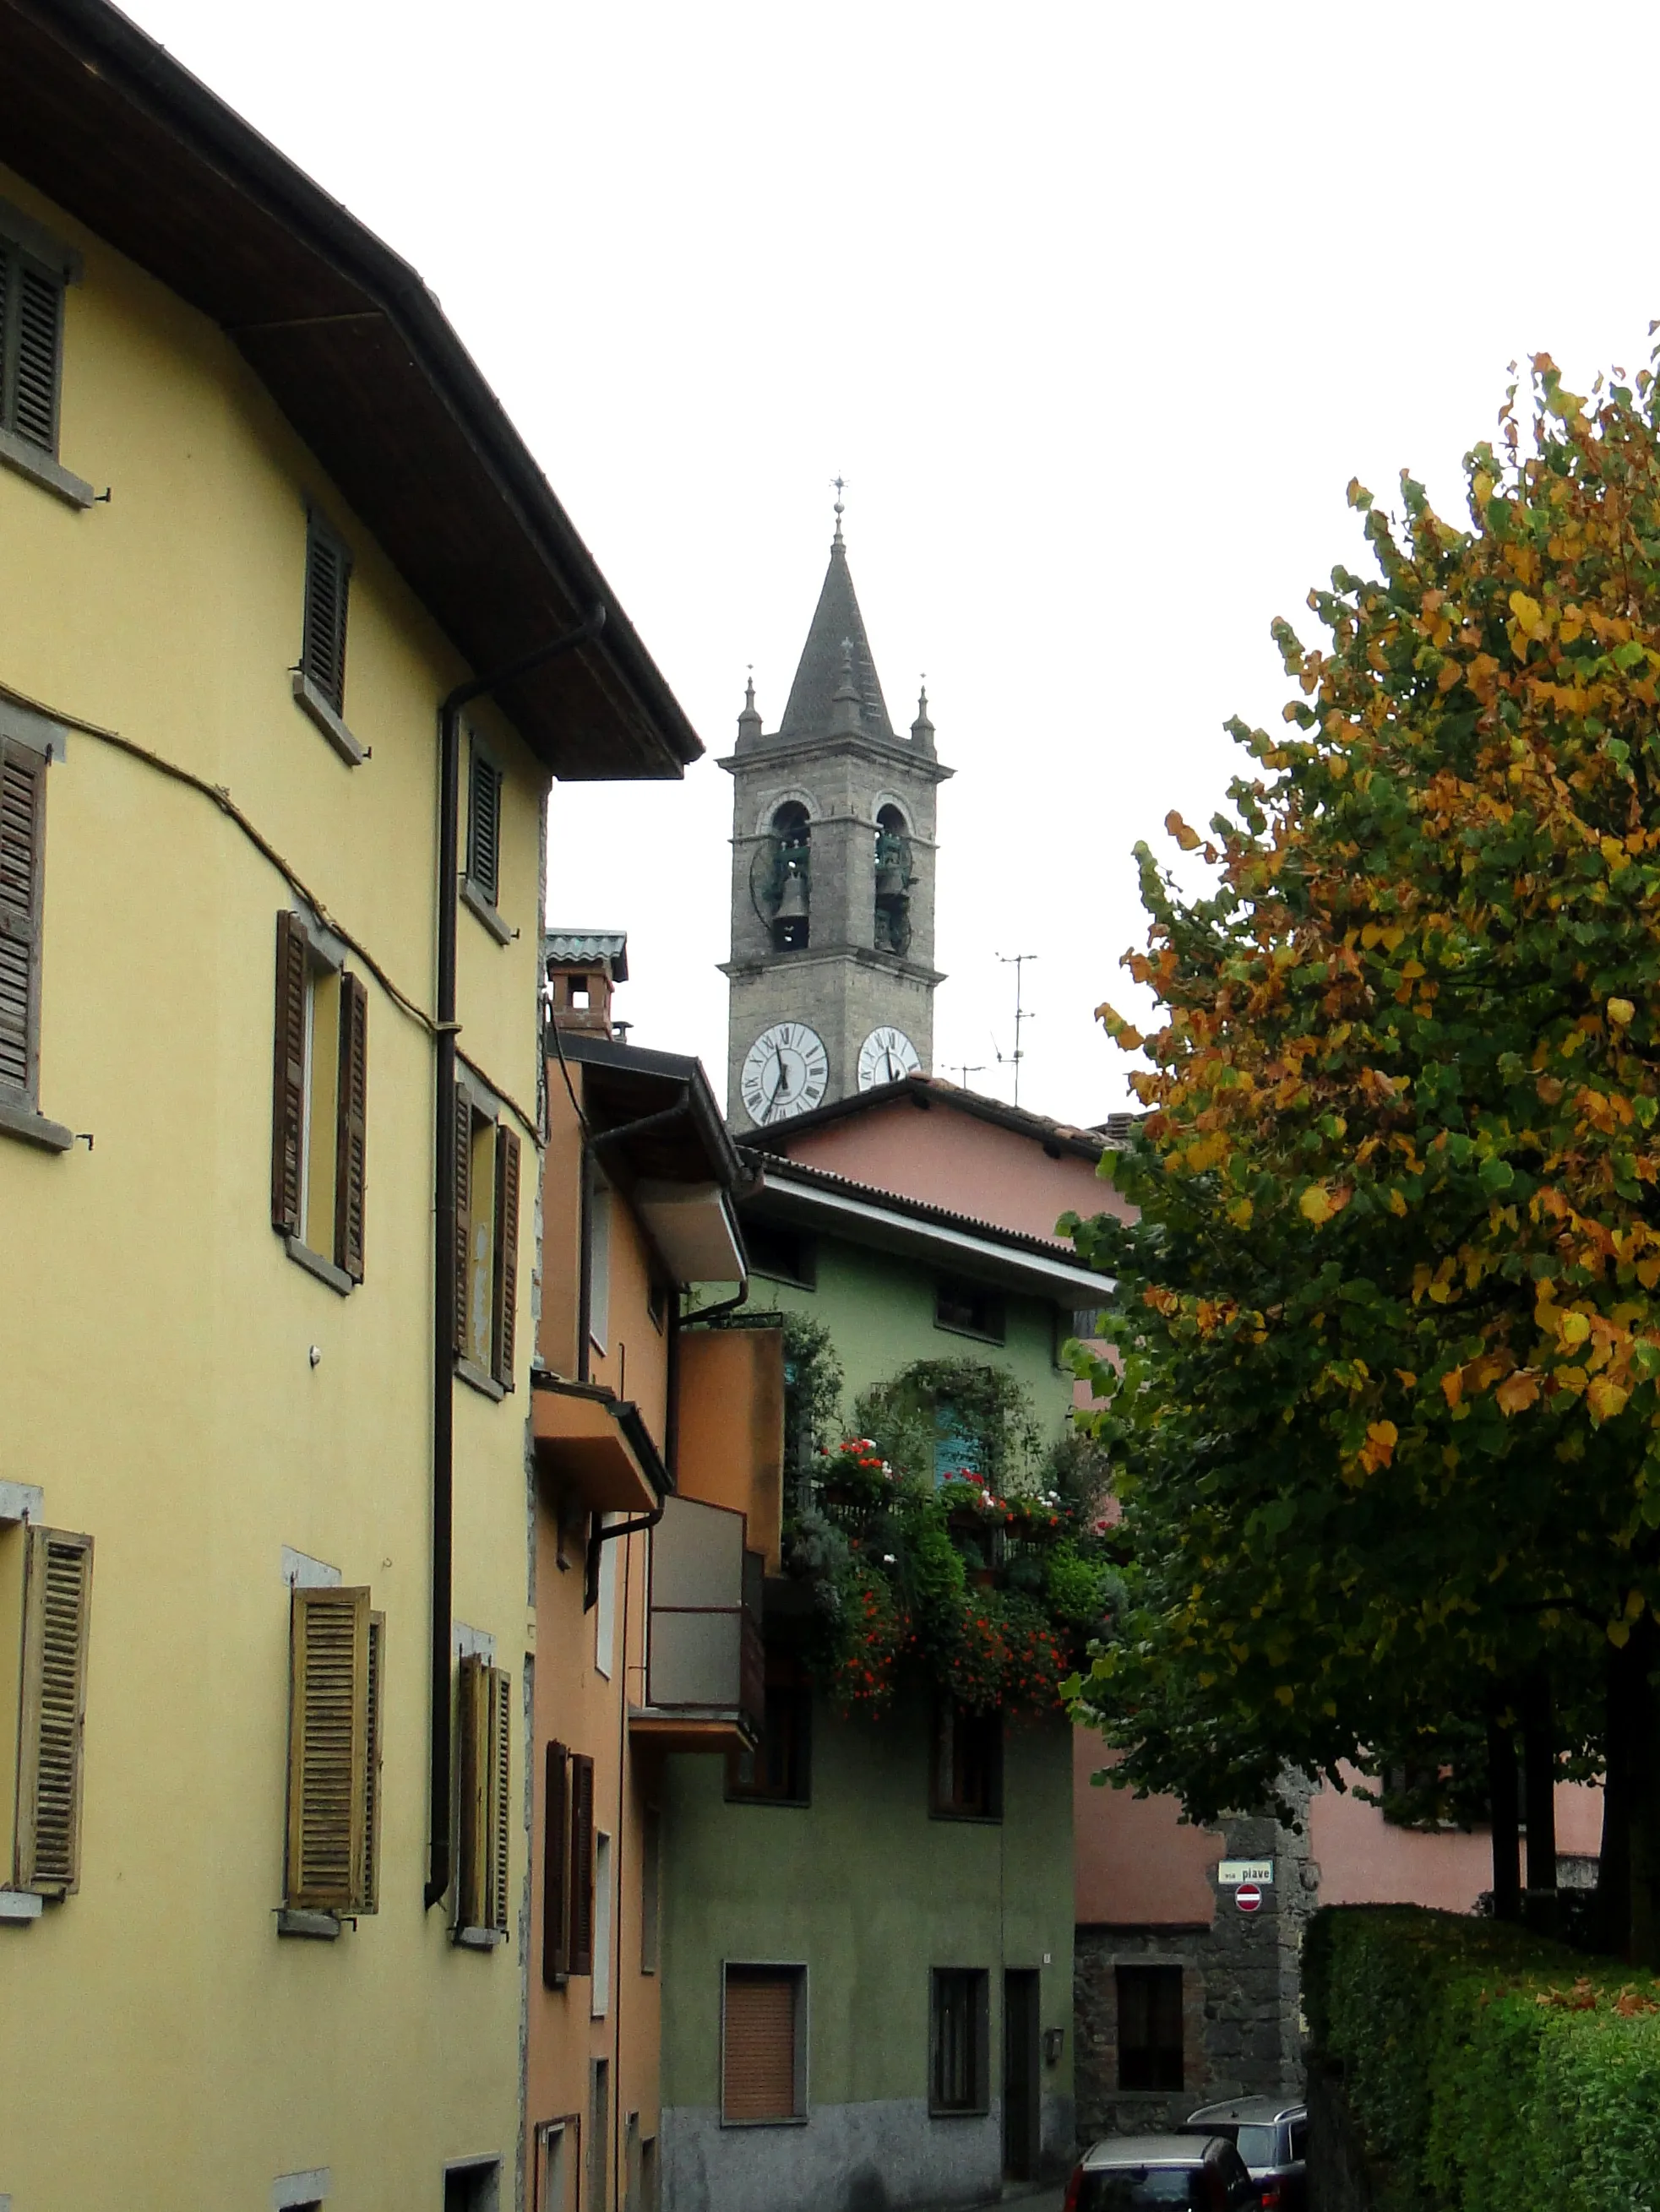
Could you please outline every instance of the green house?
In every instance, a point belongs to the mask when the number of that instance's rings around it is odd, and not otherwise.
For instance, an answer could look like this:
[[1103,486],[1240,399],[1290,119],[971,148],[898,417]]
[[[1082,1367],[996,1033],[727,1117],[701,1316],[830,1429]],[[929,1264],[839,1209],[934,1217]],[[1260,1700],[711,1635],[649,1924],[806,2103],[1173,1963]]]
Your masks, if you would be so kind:
[[[662,2142],[664,2201],[670,2212],[874,2212],[996,2201],[1007,2181],[1052,2176],[1073,2154],[1073,1785],[1070,1727],[1053,1701],[1037,1717],[975,1706],[904,1667],[883,1711],[824,1679],[815,1591],[799,1561],[765,1586],[766,1735],[754,1754],[733,1763],[671,1758],[664,1771]],[[1058,1356],[1104,1291],[1053,1239],[997,1227],[792,1160],[756,1156],[759,1180],[742,1220],[752,1271],[746,1316],[798,1314],[824,1325],[844,1375],[843,1408],[904,1372],[972,1382],[1028,1403],[1041,1457],[1065,1435],[1073,1384]],[[977,1389],[912,1407],[913,1462],[933,1448],[936,1479],[975,1468]],[[880,1543],[880,1510],[836,1504],[798,1436],[794,1504],[800,1528],[835,1515]],[[976,1586],[1006,1579],[1004,1549],[968,1538],[970,1616]],[[866,1462],[857,1478],[879,1489],[884,1477]]]

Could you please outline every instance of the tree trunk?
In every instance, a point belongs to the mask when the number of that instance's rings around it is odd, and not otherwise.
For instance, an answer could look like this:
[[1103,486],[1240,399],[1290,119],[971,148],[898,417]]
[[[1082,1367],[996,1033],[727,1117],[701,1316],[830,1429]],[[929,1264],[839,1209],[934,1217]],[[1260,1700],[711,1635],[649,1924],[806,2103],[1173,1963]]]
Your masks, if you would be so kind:
[[1660,1965],[1660,1774],[1657,1774],[1657,1705],[1652,1677],[1660,1653],[1660,1635],[1651,1614],[1647,1613],[1633,1624],[1627,1648],[1632,1676],[1633,1772],[1630,1857],[1630,1957],[1634,1962],[1651,1968]]
[[1538,1932],[1554,1936],[1557,1931],[1557,1845],[1554,1808],[1555,1752],[1554,1711],[1549,1673],[1541,1666],[1529,1677],[1523,1692],[1523,1792],[1527,1832],[1527,1921]]
[[1506,1702],[1503,1692],[1495,1692],[1490,1703],[1487,1723],[1487,1756],[1493,1866],[1493,1917],[1501,1921],[1517,1922],[1522,1917],[1517,1799],[1520,1778],[1515,1738],[1511,1728],[1500,1719]]
[[1603,1823],[1596,1896],[1596,1939],[1599,1949],[1614,1956],[1627,1956],[1631,1933],[1631,1840],[1637,1735],[1633,1710],[1631,1646],[1608,1650],[1605,1673]]

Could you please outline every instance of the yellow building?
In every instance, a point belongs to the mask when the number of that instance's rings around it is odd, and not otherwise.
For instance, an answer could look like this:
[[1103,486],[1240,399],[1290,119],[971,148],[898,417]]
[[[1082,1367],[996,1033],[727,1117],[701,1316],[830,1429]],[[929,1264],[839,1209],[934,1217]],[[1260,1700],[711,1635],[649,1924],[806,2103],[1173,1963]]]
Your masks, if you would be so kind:
[[[698,744],[528,453],[416,276],[112,9],[0,3],[0,1238],[7,1265],[0,1414],[0,2195],[17,2212],[230,2212],[230,2207],[509,2207],[522,2174],[532,1565],[530,1419],[543,1073],[538,1020],[545,809],[550,777],[675,775]],[[471,702],[457,690],[561,647]]]

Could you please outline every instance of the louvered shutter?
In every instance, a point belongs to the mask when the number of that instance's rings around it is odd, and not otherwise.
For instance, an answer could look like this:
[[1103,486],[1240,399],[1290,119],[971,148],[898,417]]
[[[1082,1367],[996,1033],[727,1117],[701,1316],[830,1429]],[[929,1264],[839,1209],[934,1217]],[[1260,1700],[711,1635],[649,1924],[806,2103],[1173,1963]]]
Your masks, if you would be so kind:
[[456,1909],[458,1926],[467,1929],[485,1926],[489,1726],[488,1666],[482,1658],[468,1655],[459,1662],[458,1686],[457,1763],[458,1805]]
[[487,1671],[488,1767],[486,1793],[486,1853],[483,1925],[502,1934],[508,1932],[511,1847],[511,1681],[507,1671],[491,1666]]
[[766,2121],[795,2118],[795,2040],[796,1977],[792,1973],[730,1969],[727,1970],[723,2054],[723,2118],[727,2121]]
[[593,1762],[591,1758],[573,1753],[570,1763],[571,1817],[570,1821],[569,1933],[569,1972],[575,1976],[593,1974],[594,1886]]
[[274,1042],[271,1219],[274,1228],[296,1237],[304,1234],[301,1214],[306,1115],[306,1036],[309,954],[307,939],[295,915],[285,909],[277,914]]
[[496,1215],[494,1249],[495,1267],[492,1370],[495,1380],[509,1391],[514,1388],[520,1200],[520,1146],[515,1133],[502,1125],[496,1133]]
[[542,1974],[545,1986],[562,1987],[569,1972],[568,1887],[571,1843],[569,1755],[563,1744],[550,1741],[546,1747],[543,1844]]
[[366,1683],[363,1846],[355,1909],[365,1913],[378,1912],[378,1876],[382,1802],[381,1770],[384,1738],[384,1691],[385,1614],[373,1612],[369,1618]]
[[305,675],[337,714],[344,714],[344,688],[350,561],[344,547],[314,515],[308,528],[302,667]]
[[366,1855],[370,1618],[368,1589],[338,1588],[295,1589],[291,1595],[291,1684],[286,1901],[293,1908],[350,1911],[358,1905]]
[[367,1072],[367,989],[360,978],[349,972],[341,975],[336,1176],[335,1263],[356,1283],[363,1279]]
[[465,1352],[468,1344],[469,1285],[471,1263],[471,1186],[472,1108],[465,1093],[458,1086],[455,1096],[454,1121],[455,1176],[455,1238],[453,1334],[453,1346],[458,1356]]
[[32,1103],[36,1096],[44,860],[46,761],[33,750],[0,740],[0,1091],[15,1091]]
[[89,1601],[93,1545],[92,1537],[35,1527],[28,1529],[25,1557],[15,1879],[19,1887],[61,1897],[78,1887]]
[[10,402],[6,426],[20,437],[54,456],[57,451],[63,286],[61,281],[21,258],[12,269],[16,288]]
[[497,903],[499,890],[499,859],[502,775],[475,742],[471,749],[467,872],[475,886],[492,906]]

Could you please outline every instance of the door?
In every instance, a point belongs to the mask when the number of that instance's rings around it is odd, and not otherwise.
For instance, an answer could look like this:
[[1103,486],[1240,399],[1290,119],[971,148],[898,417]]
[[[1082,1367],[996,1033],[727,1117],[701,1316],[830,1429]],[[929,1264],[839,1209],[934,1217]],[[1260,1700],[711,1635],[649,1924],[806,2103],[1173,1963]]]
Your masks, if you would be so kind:
[[1021,2180],[1037,2179],[1041,2143],[1039,2054],[1039,1973],[1035,1970],[1011,1970],[1005,1971],[1003,2012],[1002,2118],[1003,2171],[1006,2179]]

